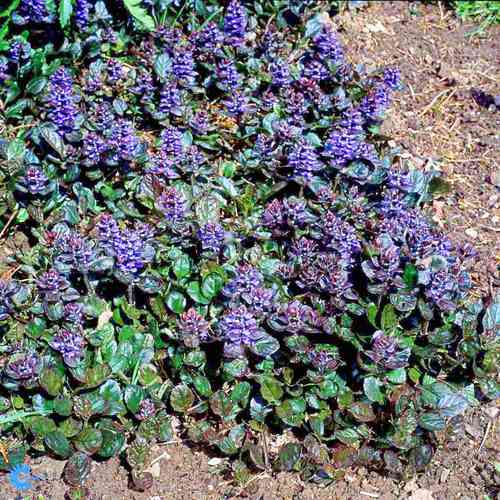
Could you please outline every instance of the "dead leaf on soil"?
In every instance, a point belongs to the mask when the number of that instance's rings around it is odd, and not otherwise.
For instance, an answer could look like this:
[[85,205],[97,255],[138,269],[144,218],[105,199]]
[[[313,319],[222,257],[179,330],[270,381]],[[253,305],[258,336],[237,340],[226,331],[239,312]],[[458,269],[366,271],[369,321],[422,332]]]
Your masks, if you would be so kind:
[[434,500],[434,498],[431,491],[426,489],[421,488],[416,490],[415,490],[409,498],[408,500]]
[[415,490],[417,487],[416,479],[414,478],[413,478],[410,480],[404,485],[403,490],[403,491],[407,492],[411,492]]
[[389,32],[385,26],[380,22],[382,21],[378,21],[372,24],[366,24],[366,29],[371,32],[375,33],[379,32],[387,34],[389,34]]
[[159,478],[161,473],[161,466],[159,462],[155,462],[157,463],[152,464],[148,471],[152,474],[153,478]]
[[484,412],[487,414],[490,419],[495,420],[500,414],[500,409],[497,407],[490,406],[485,408],[484,407]]
[[107,309],[100,314],[98,318],[97,329],[101,329],[105,324],[107,324],[112,317],[113,316],[113,312],[109,309]]

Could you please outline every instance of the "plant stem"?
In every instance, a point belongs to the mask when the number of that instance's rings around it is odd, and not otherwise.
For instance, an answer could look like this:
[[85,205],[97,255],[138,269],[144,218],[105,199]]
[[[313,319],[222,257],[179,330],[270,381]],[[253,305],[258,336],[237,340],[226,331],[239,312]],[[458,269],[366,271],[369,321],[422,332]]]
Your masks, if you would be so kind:
[[84,283],[87,290],[87,293],[90,295],[94,295],[95,291],[91,284],[89,280],[88,274],[89,273],[86,272],[82,273]]
[[128,286],[127,293],[128,301],[130,305],[134,305],[134,286],[131,282]]

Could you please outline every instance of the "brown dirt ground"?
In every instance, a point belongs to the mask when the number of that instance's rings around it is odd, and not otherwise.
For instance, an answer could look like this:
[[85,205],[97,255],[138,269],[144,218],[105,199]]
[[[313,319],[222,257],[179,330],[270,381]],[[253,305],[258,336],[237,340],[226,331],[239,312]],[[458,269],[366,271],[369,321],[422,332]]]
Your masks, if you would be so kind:
[[[418,167],[427,168],[431,160],[441,169],[452,186],[451,192],[434,201],[431,214],[438,224],[457,241],[472,243],[480,253],[472,271],[478,296],[499,285],[498,269],[500,260],[500,196],[499,143],[500,117],[499,112],[478,107],[469,93],[474,87],[494,95],[499,95],[500,27],[490,29],[484,38],[469,39],[464,36],[471,27],[460,23],[451,13],[436,6],[413,5],[408,2],[373,2],[370,8],[355,15],[345,13],[335,19],[341,29],[346,47],[353,62],[376,66],[391,64],[400,66],[407,89],[398,95],[384,130],[397,144],[403,146],[409,159]],[[302,482],[297,475],[281,473],[273,476],[265,473],[255,476],[246,491],[233,486],[212,470],[221,462],[180,442],[164,445],[153,450],[153,457],[161,457],[151,469],[156,481],[148,493],[136,493],[128,489],[128,473],[118,460],[95,464],[86,484],[94,500],[209,500],[247,497],[256,500],[319,500],[326,499],[361,500],[371,499],[450,500],[494,499],[500,496],[500,425],[491,417],[495,412],[494,404],[473,411],[464,418],[452,440],[438,449],[432,468],[412,480],[402,483],[363,468],[347,472],[344,479],[324,489]],[[31,461],[34,472],[47,478],[35,483],[36,487],[25,498],[63,499],[67,488],[60,479],[64,463],[46,458]],[[14,499],[16,494],[4,477],[0,482],[0,500]]]

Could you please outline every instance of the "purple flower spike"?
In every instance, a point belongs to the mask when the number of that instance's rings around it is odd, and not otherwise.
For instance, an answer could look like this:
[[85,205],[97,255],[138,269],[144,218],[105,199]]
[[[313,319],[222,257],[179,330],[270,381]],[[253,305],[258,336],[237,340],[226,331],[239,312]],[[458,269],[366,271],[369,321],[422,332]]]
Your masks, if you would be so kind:
[[19,291],[20,285],[16,281],[0,279],[0,321],[7,319],[14,311],[15,305],[13,300],[13,296]]
[[176,113],[181,108],[182,104],[182,97],[179,89],[175,83],[170,82],[164,85],[160,93],[160,100],[158,109],[160,113]]
[[144,70],[140,69],[137,74],[134,87],[130,88],[131,92],[136,95],[141,96],[141,101],[146,102],[150,100],[154,92],[155,88],[154,84],[153,79],[150,73]]
[[208,251],[214,253],[218,253],[222,247],[224,240],[225,233],[223,228],[220,224],[208,222],[208,223],[201,227],[200,228],[197,233],[198,238],[201,243],[202,251]]
[[146,243],[139,232],[128,229],[126,229],[113,241],[113,249],[116,259],[116,265],[118,270],[125,275],[130,276],[135,276],[144,268],[149,259],[146,258],[145,253],[145,245]]
[[257,135],[255,142],[255,146],[254,150],[258,158],[265,160],[271,159],[274,147],[274,143],[273,138],[261,133]]
[[283,203],[279,199],[275,199],[268,204],[263,212],[261,220],[263,226],[269,229],[276,230],[284,229],[286,225],[285,212],[284,213]]
[[155,235],[155,228],[148,224],[139,221],[135,223],[135,225],[134,229],[140,239],[145,241],[149,241],[153,239]]
[[177,160],[182,160],[184,156],[184,151],[182,141],[182,132],[175,127],[166,127],[161,134],[162,143],[161,146],[162,152],[172,157]]
[[411,173],[412,172],[396,170],[392,168],[388,173],[388,183],[389,187],[399,189],[399,190],[408,192],[411,191],[414,186]]
[[30,194],[34,195],[43,193],[47,188],[48,183],[48,179],[44,172],[40,168],[33,166],[28,167],[22,180],[24,185]]
[[333,130],[325,144],[323,155],[329,159],[332,166],[337,169],[342,169],[348,165],[350,161],[357,159],[364,160],[374,164],[379,164],[379,160],[377,152],[372,144],[362,142],[359,138],[363,130],[353,123],[350,135],[344,131],[340,131],[338,126]]
[[154,257],[154,247],[150,244],[154,234],[153,228],[147,224],[137,222],[134,229],[128,229],[120,230],[115,220],[110,215],[102,215],[98,223],[97,231],[100,244],[110,256],[115,257],[115,262],[116,268],[127,281],[134,280],[137,276]]
[[249,104],[249,97],[237,91],[231,95],[229,99],[228,99],[223,102],[226,108],[228,114],[231,116],[237,117],[251,111],[251,108]]
[[103,159],[105,155],[109,150],[109,146],[101,136],[93,132],[90,132],[85,139],[83,147],[83,156],[85,160],[88,165],[96,165],[100,163]]
[[318,54],[323,58],[327,59],[335,65],[340,65],[344,63],[344,52],[335,32],[331,27],[324,26],[321,32],[315,36],[313,40]]
[[391,90],[395,91],[401,89],[401,76],[400,72],[398,68],[387,68],[383,74],[383,81],[386,86]]
[[57,271],[52,269],[44,273],[37,281],[37,285],[38,291],[48,299],[55,298],[59,296],[60,292],[68,288],[69,284],[67,280]]
[[426,287],[425,292],[426,297],[430,299],[441,310],[447,312],[453,311],[457,308],[457,304],[463,297],[471,285],[468,273],[460,269],[459,264],[450,268],[445,268],[433,273],[429,283]]
[[263,275],[255,268],[248,264],[240,264],[236,270],[234,278],[224,287],[223,292],[224,295],[234,300],[241,296],[241,294],[249,292],[254,288],[263,286]]
[[384,195],[380,203],[380,207],[379,208],[381,213],[387,216],[393,216],[405,211],[408,207],[407,203],[404,200],[403,194],[397,190],[393,189],[387,191]]
[[294,177],[302,178],[307,181],[311,179],[315,174],[323,169],[323,166],[319,160],[313,146],[305,140],[301,140],[294,148],[290,154],[288,160],[289,166],[293,168],[293,173]]
[[339,217],[333,211],[328,211],[323,218],[323,233],[325,236],[325,242],[327,247],[337,251],[340,255],[347,263],[351,262],[355,255],[361,251],[361,245],[353,226]]
[[84,351],[83,351],[85,344],[82,334],[77,331],[62,330],[57,334],[56,334],[49,344],[52,348],[61,354],[65,363],[71,367],[75,367],[84,355]]
[[269,321],[269,324],[273,330],[290,334],[299,333],[309,333],[318,332],[323,328],[324,320],[317,312],[309,306],[297,301],[293,301],[279,307],[277,312],[272,317]]
[[88,0],[76,0],[75,9],[75,23],[77,27],[80,31],[85,31],[88,26],[90,14],[90,6]]
[[96,105],[92,112],[91,119],[97,130],[103,131],[107,131],[112,126],[115,119],[114,111],[112,105],[105,101]]
[[105,244],[112,244],[113,240],[120,235],[120,230],[117,222],[111,215],[107,214],[100,215],[100,217],[96,227],[99,240]]
[[311,364],[318,370],[323,373],[329,370],[334,370],[338,368],[342,363],[336,350],[332,350],[331,346],[326,345],[330,348],[328,349],[314,348],[307,350],[307,357]]
[[18,39],[12,42],[8,54],[8,58],[15,64],[19,64],[23,61],[29,59],[31,52],[31,45],[22,39]]
[[41,23],[50,21],[51,17],[48,12],[45,0],[22,0],[20,7],[20,14],[25,18],[25,22],[30,21],[34,23]]
[[363,98],[359,107],[360,111],[367,120],[374,121],[381,121],[383,118],[386,111],[390,104],[390,97],[388,88],[384,85],[378,85],[370,90],[368,94]]
[[186,49],[182,49],[175,53],[172,63],[172,71],[179,83],[181,85],[185,87],[191,87],[195,85],[197,74],[194,67],[195,66],[192,52]]
[[225,342],[225,353],[226,357],[239,357],[244,355],[245,347],[251,347],[266,334],[259,327],[256,319],[246,306],[242,305],[234,309],[227,311],[222,318],[219,324],[219,328]]
[[344,112],[342,117],[339,121],[336,127],[337,130],[348,137],[351,137],[357,139],[362,139],[364,135],[364,131],[363,127],[364,123],[364,119],[362,114],[359,109],[355,108],[350,108]]
[[371,260],[362,263],[363,270],[368,278],[376,283],[381,284],[380,291],[382,293],[387,291],[389,285],[394,283],[398,286],[402,286],[398,277],[401,273],[400,267],[401,251],[399,247],[395,245],[388,235],[382,235],[376,239],[374,246],[377,251],[378,255],[371,256]]
[[241,76],[238,72],[235,65],[232,61],[225,59],[219,65],[217,69],[218,85],[224,90],[229,93],[233,92],[239,88],[241,84]]
[[70,266],[80,272],[86,273],[97,256],[94,248],[94,244],[76,232],[70,232],[59,237],[55,243],[55,247],[58,254],[56,260]]
[[306,208],[306,203],[303,199],[295,197],[291,197],[283,201],[283,209],[287,219],[287,223],[291,226],[302,227],[305,223],[308,216]]
[[194,39],[197,49],[206,52],[210,52],[217,48],[222,44],[223,40],[223,35],[217,26],[214,22],[209,22],[203,29],[203,30],[195,34]]
[[291,81],[290,69],[288,64],[281,60],[277,60],[271,64],[270,70],[272,78],[272,83],[279,87],[288,85]]
[[320,82],[326,80],[330,77],[330,73],[323,63],[317,60],[310,59],[304,62],[303,71],[303,76],[316,82]]
[[302,237],[299,239],[294,241],[292,244],[289,252],[291,256],[301,259],[306,259],[312,257],[317,249],[317,243],[304,237]]
[[185,345],[189,347],[195,348],[199,346],[200,342],[206,342],[209,338],[208,327],[209,329],[209,324],[202,316],[198,314],[194,308],[190,308],[189,310],[181,314],[180,318],[177,322],[178,328],[182,335],[182,339]]
[[34,378],[39,374],[42,364],[41,360],[38,354],[33,352],[27,353],[23,352],[19,352],[10,357],[5,368],[6,375],[11,378],[17,380],[29,380]]
[[125,77],[124,69],[121,63],[115,59],[109,60],[107,65],[108,81],[111,83],[116,83]]
[[63,133],[73,131],[75,124],[75,119],[78,113],[78,109],[76,105],[76,97],[73,90],[73,80],[70,74],[66,68],[60,66],[50,78],[49,83],[48,105],[49,107],[48,117],[57,127],[59,131]]
[[224,19],[224,32],[228,38],[230,43],[235,46],[238,46],[243,44],[248,23],[245,9],[238,0],[232,0],[228,6],[226,12]]
[[274,290],[262,287],[256,287],[242,294],[242,300],[246,303],[249,310],[254,314],[260,317],[271,312],[274,308]]
[[162,212],[167,222],[171,225],[176,225],[184,219],[187,210],[186,205],[186,200],[182,193],[181,193],[174,187],[167,187],[160,195],[157,200],[158,209]]
[[109,144],[110,148],[112,151],[111,159],[115,162],[122,161],[131,161],[137,153],[139,146],[139,140],[136,134],[132,123],[123,119],[119,119],[112,126],[110,135]]
[[83,306],[79,303],[73,302],[71,303],[65,304],[64,309],[64,318],[68,323],[72,323],[78,325],[82,324],[83,320]]
[[0,56],[0,83],[2,83],[6,81],[10,76],[8,73],[9,67],[9,65],[6,58],[1,58]]
[[371,360],[387,369],[391,370],[408,366],[408,361],[410,354],[410,349],[400,347],[396,338],[385,335],[382,331],[376,331],[372,337],[372,349],[366,352],[367,355]]
[[141,421],[145,420],[156,414],[157,409],[154,403],[151,399],[143,399],[140,403],[138,412],[135,415],[136,418]]
[[209,125],[208,114],[205,110],[199,110],[195,114],[190,121],[190,125],[194,132],[199,135],[204,135],[207,133]]

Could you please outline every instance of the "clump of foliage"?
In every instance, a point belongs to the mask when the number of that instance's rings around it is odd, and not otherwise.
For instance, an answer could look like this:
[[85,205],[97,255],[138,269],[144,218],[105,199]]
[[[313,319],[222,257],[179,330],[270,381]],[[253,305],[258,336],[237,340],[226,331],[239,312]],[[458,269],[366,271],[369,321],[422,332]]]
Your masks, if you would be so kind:
[[[496,0],[448,0],[443,3],[447,9],[453,10],[457,17],[464,21],[473,21],[479,25],[468,32],[466,36],[484,35],[489,27],[496,25],[500,23],[500,1]],[[434,4],[441,3],[434,0],[422,0],[422,3],[429,3]]]
[[[145,490],[153,481],[147,469],[152,442],[172,440],[171,415],[179,417],[183,436],[232,457],[235,477],[247,478],[247,467],[299,470],[304,478],[324,483],[337,479],[346,465],[364,464],[400,473],[422,469],[430,460],[436,445],[432,433],[448,429],[450,421],[479,400],[498,397],[498,303],[473,303],[467,294],[471,284],[466,268],[473,251],[458,247],[434,227],[421,208],[444,184],[438,173],[415,171],[377,131],[393,95],[402,87],[397,69],[387,67],[371,73],[349,63],[328,13],[312,11],[304,4],[230,2],[223,10],[217,2],[196,2],[184,11],[174,2],[125,0],[130,16],[115,2],[80,0],[55,4],[41,0],[21,0],[10,19],[11,34],[0,60],[3,137],[0,143],[0,205],[2,249],[0,292],[1,365],[0,416],[3,469],[23,461],[25,453],[48,453],[68,460],[64,476],[78,497],[92,457],[107,458],[121,454],[130,464],[135,489]],[[269,440],[291,429],[296,437],[276,451],[268,446]]]
[[456,0],[453,4],[457,16],[464,20],[473,20],[480,23],[479,24],[478,28],[471,32],[470,35],[481,33],[487,28],[500,23],[500,2],[497,0],[487,1],[475,1]]

